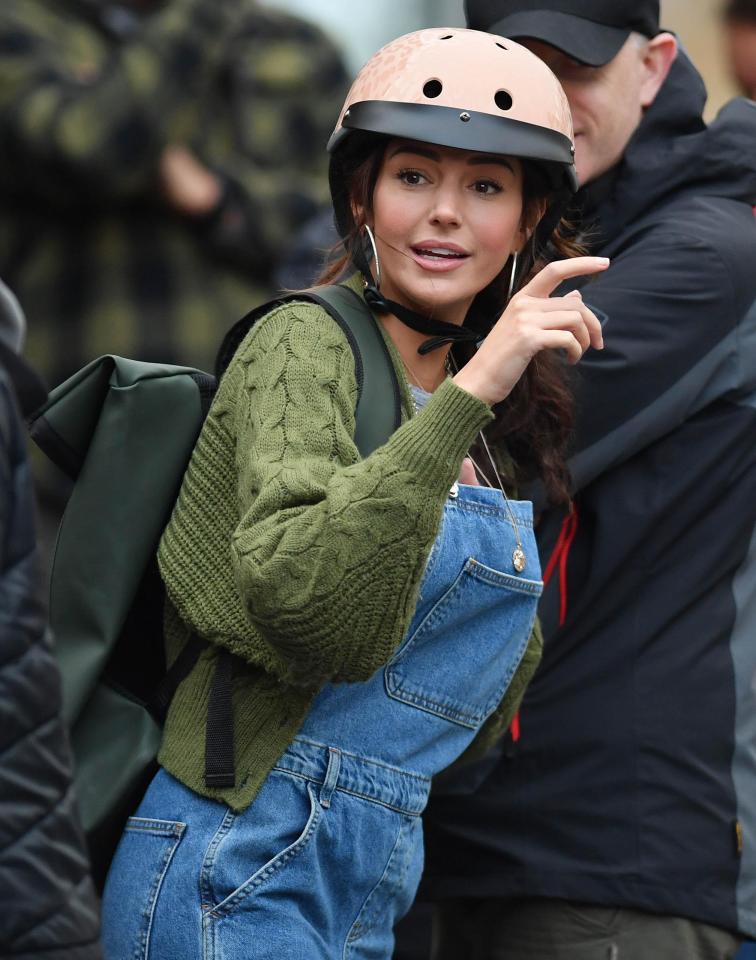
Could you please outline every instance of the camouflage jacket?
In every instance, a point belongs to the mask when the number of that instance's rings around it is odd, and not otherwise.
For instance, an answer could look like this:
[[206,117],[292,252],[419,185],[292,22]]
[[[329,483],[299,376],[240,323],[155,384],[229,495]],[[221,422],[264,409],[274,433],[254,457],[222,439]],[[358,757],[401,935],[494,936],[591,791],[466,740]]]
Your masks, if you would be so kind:
[[[124,10],[91,0],[2,0],[0,16],[0,270],[21,301],[29,318],[28,357],[53,385],[101,352],[209,367],[224,329],[268,294],[272,266],[297,228],[327,199],[325,144],[345,91],[346,77],[338,52],[320,31],[303,21],[245,0],[174,0],[139,21]],[[183,144],[222,181],[222,199],[212,214],[195,219],[173,211],[159,189],[158,164],[168,144]]]

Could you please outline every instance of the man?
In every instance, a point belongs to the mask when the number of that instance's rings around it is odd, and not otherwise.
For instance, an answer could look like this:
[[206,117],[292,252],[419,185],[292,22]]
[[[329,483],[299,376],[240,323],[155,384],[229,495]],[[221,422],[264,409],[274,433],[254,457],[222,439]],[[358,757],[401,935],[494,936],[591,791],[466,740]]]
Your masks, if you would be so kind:
[[[0,230],[0,272],[24,304],[29,323],[28,358],[52,387],[96,356],[106,353],[211,368],[222,336],[235,320],[273,293],[272,271],[299,228],[328,197],[324,145],[346,86],[346,71],[332,42],[307,22],[245,0],[4,0],[0,7],[0,195],[4,215]],[[54,517],[60,493],[48,469],[43,476],[43,504]]]
[[428,844],[426,896],[442,901],[438,957],[511,957],[517,960],[683,960],[731,957],[743,934],[756,934],[756,312],[749,312],[756,294],[756,107],[745,100],[731,102],[708,129],[700,118],[705,99],[702,81],[672,35],[659,31],[658,3],[647,0],[467,0],[468,25],[522,41],[546,61],[563,83],[574,114],[582,241],[589,251],[613,259],[607,274],[583,287],[584,300],[603,318],[605,350],[586,357],[580,373],[573,473],[576,511],[565,518],[544,508],[538,527],[546,587],[541,613],[546,638],[544,659],[501,757],[439,785],[426,817]]
[[728,0],[723,11],[725,26],[725,39],[730,67],[735,80],[742,93],[752,99],[756,99],[756,0]]
[[60,675],[50,645],[35,546],[32,492],[26,455],[26,433],[22,418],[43,403],[46,393],[38,379],[19,354],[24,333],[23,315],[12,293],[0,281],[0,796],[3,800],[0,821],[0,955],[7,960],[50,960],[54,957],[69,960],[100,960],[98,907],[72,788],[71,756],[62,720]]
[[108,351],[146,359],[210,366],[225,329],[257,302],[271,294],[271,272],[295,232],[328,196],[323,148],[348,79],[338,52],[321,32],[307,22],[245,0],[8,0],[0,5],[0,191],[5,218],[0,230],[0,272],[22,301],[29,321],[28,357],[53,386],[94,356]]

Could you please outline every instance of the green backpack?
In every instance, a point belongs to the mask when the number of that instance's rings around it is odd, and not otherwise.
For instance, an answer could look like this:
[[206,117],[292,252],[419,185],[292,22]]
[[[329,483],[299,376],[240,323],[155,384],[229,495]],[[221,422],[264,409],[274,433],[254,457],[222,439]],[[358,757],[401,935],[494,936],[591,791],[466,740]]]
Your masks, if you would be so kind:
[[[216,388],[216,378],[194,369],[104,356],[92,362],[54,390],[31,424],[32,437],[48,457],[75,482],[58,533],[51,574],[50,618],[63,680],[64,716],[71,737],[80,814],[89,843],[95,878],[101,885],[127,816],[132,813],[154,771],[162,724],[173,692],[192,667],[201,647],[189,651],[167,670],[162,639],[163,589],[155,558],[158,541],[172,511],[186,467]],[[348,287],[336,285],[286,297],[253,310],[229,331],[219,353],[217,371],[220,377],[254,322],[279,303],[304,299],[319,303],[344,330],[354,354],[359,392],[355,441],[363,457],[387,440],[400,423],[399,389],[393,366],[381,334],[365,302]],[[230,710],[219,721],[234,728]]]

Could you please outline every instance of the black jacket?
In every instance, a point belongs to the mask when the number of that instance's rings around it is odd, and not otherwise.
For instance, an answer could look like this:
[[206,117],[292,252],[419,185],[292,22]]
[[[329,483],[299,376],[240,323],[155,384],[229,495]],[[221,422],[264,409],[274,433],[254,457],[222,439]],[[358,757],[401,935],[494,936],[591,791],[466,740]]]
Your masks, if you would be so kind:
[[78,824],[71,784],[70,753],[60,717],[61,699],[59,670],[50,649],[36,557],[30,480],[25,446],[26,434],[16,399],[16,385],[32,405],[40,400],[31,377],[19,361],[0,344],[0,957],[12,960],[95,960],[99,958],[97,910],[82,833]]
[[[428,859],[425,892],[432,897],[485,895],[555,897],[680,915],[756,935],[756,340],[756,218],[756,105],[733,100],[707,130],[701,119],[705,93],[699,76],[682,53],[616,169],[583,193],[587,220],[598,221],[592,251],[613,258],[609,272],[583,287],[584,298],[603,318],[606,349],[589,354],[579,368],[577,445],[572,463],[578,513],[577,533],[546,588],[541,611],[546,637],[544,660],[522,707],[520,740],[506,743],[501,758],[434,796],[427,815]],[[552,557],[563,516],[547,510],[538,529],[543,565]],[[459,796],[477,781],[483,781],[475,796]]]

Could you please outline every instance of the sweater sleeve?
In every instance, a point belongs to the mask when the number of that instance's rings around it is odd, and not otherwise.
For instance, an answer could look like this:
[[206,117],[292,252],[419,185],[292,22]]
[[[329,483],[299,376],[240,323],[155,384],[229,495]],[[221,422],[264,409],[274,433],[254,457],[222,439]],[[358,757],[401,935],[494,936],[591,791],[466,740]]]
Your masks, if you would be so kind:
[[232,539],[232,557],[237,588],[250,621],[282,661],[286,681],[309,685],[329,680],[354,681],[367,679],[388,660],[404,635],[413,614],[424,566],[439,526],[444,501],[474,436],[493,417],[486,405],[448,381],[439,388],[422,412],[399,428],[386,444],[361,461],[354,440],[356,389],[353,355],[346,339],[336,324],[315,306],[298,305],[267,316],[237,359],[245,369],[236,403],[239,523]]

